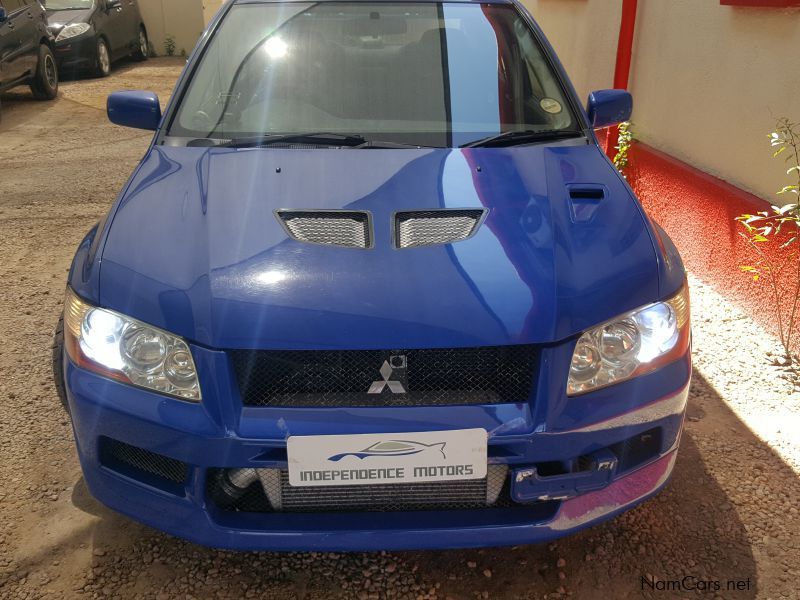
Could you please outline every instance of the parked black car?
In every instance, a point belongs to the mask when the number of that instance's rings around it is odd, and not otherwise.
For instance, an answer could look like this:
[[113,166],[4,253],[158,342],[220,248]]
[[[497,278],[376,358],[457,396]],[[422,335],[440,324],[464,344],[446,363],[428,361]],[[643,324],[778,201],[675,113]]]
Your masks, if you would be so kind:
[[53,50],[54,39],[48,31],[45,11],[38,0],[0,0],[0,92],[22,84],[29,85],[36,99],[52,99],[56,97],[58,88],[58,76]]
[[49,20],[50,30],[55,37],[56,53],[59,69],[62,73],[90,72],[97,76],[104,77],[110,75],[112,62],[128,55],[138,60],[146,60],[149,52],[149,45],[147,31],[142,19],[137,0],[46,0],[45,4]]

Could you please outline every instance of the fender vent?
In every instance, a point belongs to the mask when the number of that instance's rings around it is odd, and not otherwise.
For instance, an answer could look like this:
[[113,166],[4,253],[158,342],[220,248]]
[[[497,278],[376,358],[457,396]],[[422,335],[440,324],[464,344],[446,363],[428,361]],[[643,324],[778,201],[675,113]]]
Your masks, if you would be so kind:
[[395,217],[395,243],[398,248],[408,248],[452,243],[469,238],[474,234],[481,222],[486,212],[482,209],[470,210],[455,210],[445,209],[443,210],[407,212],[397,213]]
[[276,211],[276,216],[292,238],[298,241],[310,243],[356,248],[371,248],[371,230],[369,213],[365,211],[357,211],[321,210],[319,211]]

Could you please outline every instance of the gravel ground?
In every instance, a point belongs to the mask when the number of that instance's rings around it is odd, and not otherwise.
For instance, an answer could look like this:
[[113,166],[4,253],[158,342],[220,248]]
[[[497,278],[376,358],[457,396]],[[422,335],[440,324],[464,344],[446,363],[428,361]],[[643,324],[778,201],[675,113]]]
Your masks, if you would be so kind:
[[[61,307],[66,271],[79,239],[107,209],[148,144],[149,135],[108,125],[101,110],[106,92],[120,88],[155,89],[165,98],[181,67],[178,60],[154,60],[140,66],[122,65],[110,79],[67,82],[57,102],[38,104],[25,91],[4,95],[0,136],[0,329],[3,333],[0,360],[0,598],[454,598],[689,598],[696,593],[652,590],[684,577],[721,582],[722,590],[700,595],[710,598],[800,598],[800,491],[797,426],[800,396],[780,370],[768,366],[763,352],[777,350],[777,343],[706,285],[693,280],[697,370],[692,386],[688,422],[672,483],[657,498],[606,524],[549,545],[463,551],[335,554],[232,553],[202,548],[143,527],[104,508],[89,496],[77,464],[69,421],[59,407],[50,377],[50,338]],[[727,580],[742,581],[743,590],[727,591]]]

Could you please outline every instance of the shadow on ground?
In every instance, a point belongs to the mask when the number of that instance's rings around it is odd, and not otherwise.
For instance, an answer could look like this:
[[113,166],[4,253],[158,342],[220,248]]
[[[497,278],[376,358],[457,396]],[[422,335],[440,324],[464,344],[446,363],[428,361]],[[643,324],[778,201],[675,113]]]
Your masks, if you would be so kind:
[[[84,69],[66,69],[59,72],[60,81],[64,83],[77,81],[103,79],[88,70]],[[137,61],[130,57],[126,57],[112,63],[112,74],[119,76],[129,72],[142,65],[146,65],[148,61]]]

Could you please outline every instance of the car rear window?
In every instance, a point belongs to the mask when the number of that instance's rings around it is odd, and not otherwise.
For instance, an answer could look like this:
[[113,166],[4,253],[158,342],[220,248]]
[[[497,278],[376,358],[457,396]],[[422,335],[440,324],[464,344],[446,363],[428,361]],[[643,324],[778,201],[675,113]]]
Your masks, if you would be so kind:
[[222,140],[243,136],[324,132],[361,135],[367,138],[435,146],[457,146],[488,135],[513,130],[564,130],[578,127],[562,86],[531,29],[513,5],[458,3],[375,3],[349,2],[241,4],[232,7],[209,43],[172,120],[168,135]]

